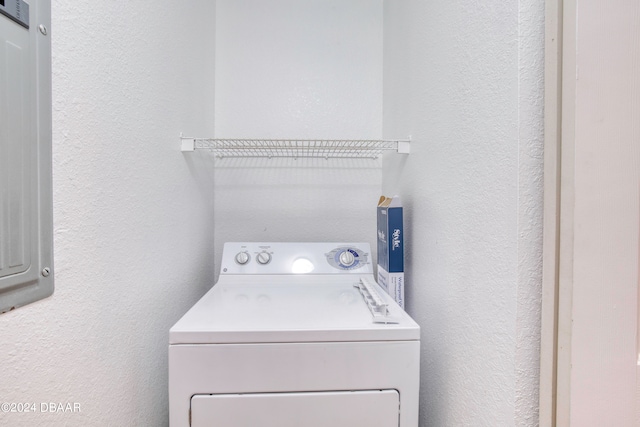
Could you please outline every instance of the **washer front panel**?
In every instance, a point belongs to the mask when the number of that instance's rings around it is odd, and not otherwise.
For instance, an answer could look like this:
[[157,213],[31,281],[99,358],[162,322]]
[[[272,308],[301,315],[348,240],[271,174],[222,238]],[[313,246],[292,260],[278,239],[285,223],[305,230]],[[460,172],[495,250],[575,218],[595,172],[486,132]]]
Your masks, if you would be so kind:
[[[169,394],[171,427],[189,427],[189,416],[192,396],[204,394],[289,393],[337,391],[397,390],[400,398],[400,427],[418,427],[420,341],[401,342],[317,343],[267,344],[169,345]],[[359,422],[352,426],[361,426]]]

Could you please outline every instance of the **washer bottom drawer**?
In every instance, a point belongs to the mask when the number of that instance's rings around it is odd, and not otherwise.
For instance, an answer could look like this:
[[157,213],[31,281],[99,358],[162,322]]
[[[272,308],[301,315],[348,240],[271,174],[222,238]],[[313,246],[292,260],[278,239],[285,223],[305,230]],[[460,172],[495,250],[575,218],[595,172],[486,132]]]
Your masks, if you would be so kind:
[[397,390],[375,390],[373,391],[328,392],[272,393],[194,395],[191,400],[191,427],[197,427],[352,427],[357,426],[380,427],[399,427],[399,395]]

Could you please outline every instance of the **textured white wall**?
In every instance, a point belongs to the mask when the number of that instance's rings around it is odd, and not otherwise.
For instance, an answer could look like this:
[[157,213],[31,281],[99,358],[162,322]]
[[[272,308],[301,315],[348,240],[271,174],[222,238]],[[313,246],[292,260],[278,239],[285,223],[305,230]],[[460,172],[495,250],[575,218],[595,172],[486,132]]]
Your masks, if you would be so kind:
[[179,2],[138,1],[134,2],[85,2],[54,0],[52,8],[53,80],[54,209],[56,290],[53,297],[0,316],[0,402],[33,402],[80,403],[81,413],[55,414],[0,413],[0,426],[167,426],[167,349],[169,328],[211,284],[213,218],[209,184],[212,176],[207,158],[195,155],[187,159],[179,152],[179,133],[212,133],[213,99],[214,1],[190,1],[188,8]]
[[[382,0],[312,0],[301,2],[297,0],[218,0],[216,15],[216,137],[254,138],[380,138],[382,126]],[[381,186],[381,172],[379,160],[225,159],[217,162],[215,192],[216,246],[220,251],[224,241],[328,241],[366,241],[375,243],[375,209]]]
[[499,1],[384,2],[384,137],[409,132],[413,137],[411,154],[405,158],[388,154],[383,161],[383,192],[402,195],[406,207],[407,309],[422,326],[421,426],[537,426],[542,184],[543,2],[532,0],[509,3]]

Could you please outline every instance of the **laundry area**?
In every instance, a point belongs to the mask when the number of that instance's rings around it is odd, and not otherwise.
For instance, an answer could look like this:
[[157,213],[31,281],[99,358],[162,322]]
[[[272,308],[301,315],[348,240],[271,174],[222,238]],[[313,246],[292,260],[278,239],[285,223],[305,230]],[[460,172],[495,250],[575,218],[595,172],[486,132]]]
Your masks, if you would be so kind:
[[[303,364],[308,371],[331,372],[324,364],[347,358],[360,375],[357,381],[330,382],[326,375],[288,377],[280,383],[265,371],[275,390],[260,388],[260,366],[247,367],[247,389],[200,392],[181,384],[176,395],[196,395],[202,417],[231,408],[238,393],[252,393],[246,407],[284,418],[290,409],[331,412],[338,408],[358,420],[357,406],[376,408],[360,425],[385,418],[400,426],[535,426],[538,419],[542,245],[544,2],[344,0],[190,0],[186,2],[86,2],[51,0],[53,225],[55,292],[50,297],[0,315],[0,402],[34,403],[38,411],[0,412],[0,426],[170,426],[189,426],[190,412],[185,403],[171,404],[170,345],[221,343],[236,348],[241,344],[296,342],[295,352],[231,351],[227,360],[274,358]],[[304,300],[323,313],[313,325],[333,325],[331,332],[303,334],[287,319],[284,333],[266,328],[261,335],[190,329],[201,322],[198,312],[179,320],[194,306],[207,310],[205,295],[218,283],[242,283],[242,291],[229,290],[234,301],[254,296],[251,283],[230,276],[262,265],[275,269],[283,259],[310,261],[309,289],[336,273],[376,279],[378,259],[377,206],[381,196],[399,196],[403,209],[404,311],[382,296],[396,320],[351,328],[341,307],[376,283],[335,290],[338,309]],[[210,372],[234,379],[224,366],[204,368],[209,359],[183,358],[193,382],[206,381]],[[288,312],[276,298],[295,300],[292,279],[284,278],[269,298],[280,314]],[[262,309],[224,305],[229,314],[217,320],[241,323]],[[225,137],[245,147],[233,154],[195,143]],[[337,144],[341,149],[309,156],[310,146]],[[380,368],[383,357],[416,371]],[[327,339],[355,345],[336,352]],[[371,141],[390,142],[379,151],[371,150]],[[402,420],[402,404],[415,408]],[[304,145],[300,154],[289,147],[292,142]],[[275,152],[255,149],[276,144]],[[174,419],[173,409],[187,412]],[[363,305],[357,316],[369,316]],[[302,319],[304,309],[291,309]],[[350,383],[358,392],[345,393]]]

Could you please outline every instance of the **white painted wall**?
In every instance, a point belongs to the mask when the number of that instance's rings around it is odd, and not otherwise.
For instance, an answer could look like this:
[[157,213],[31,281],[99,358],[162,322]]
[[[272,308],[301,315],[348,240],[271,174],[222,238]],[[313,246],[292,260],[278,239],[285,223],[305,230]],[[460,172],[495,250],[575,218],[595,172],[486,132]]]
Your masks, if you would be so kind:
[[405,204],[407,309],[422,326],[421,426],[537,426],[542,186],[543,2],[532,0],[510,3],[490,1],[427,2],[416,0],[400,2],[386,1],[384,9],[384,137],[405,133],[413,135],[412,152],[407,158],[389,155],[384,158],[383,187],[385,194],[400,194]]
[[213,227],[210,162],[196,155],[187,160],[179,151],[179,133],[212,133],[213,100],[214,1],[189,1],[189,8],[178,2],[135,1],[126,3],[54,0],[52,8],[53,92],[53,167],[56,289],[53,297],[0,316],[0,402],[36,402],[43,402],[80,403],[81,413],[59,414],[0,413],[1,426],[167,426],[167,349],[169,328],[212,283]]
[[[218,0],[216,16],[216,136],[235,138],[302,138],[380,139],[382,126],[382,0],[312,0],[301,2],[297,0]],[[225,241],[367,241],[373,244],[375,237],[375,209],[381,186],[380,162],[375,160],[245,159],[224,159],[216,163],[215,206],[217,259]]]

